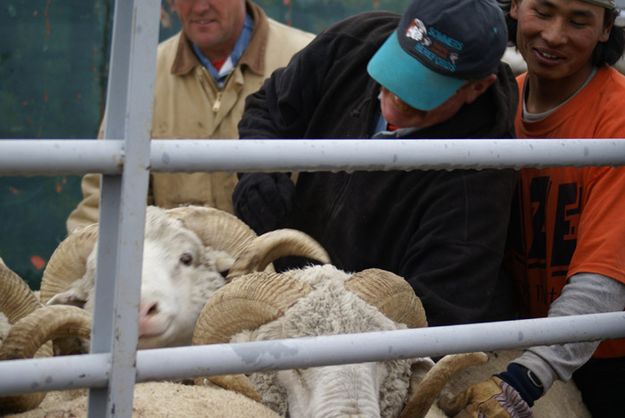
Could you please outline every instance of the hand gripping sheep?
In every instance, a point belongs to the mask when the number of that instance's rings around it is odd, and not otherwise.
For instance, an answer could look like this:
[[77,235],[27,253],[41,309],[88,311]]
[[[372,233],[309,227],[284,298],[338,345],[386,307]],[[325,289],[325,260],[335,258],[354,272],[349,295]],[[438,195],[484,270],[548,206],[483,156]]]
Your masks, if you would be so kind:
[[[352,274],[341,271],[330,265],[315,266],[278,273],[262,271],[275,257],[288,255],[290,249],[278,242],[280,230],[260,236],[235,262],[228,276],[231,282],[216,292],[202,310],[194,331],[193,344],[200,344],[256,341],[298,337],[355,333],[427,326],[424,309],[409,284],[401,277],[383,270],[371,269]],[[296,418],[347,417],[373,418],[408,417],[446,418],[435,402],[444,391],[463,389],[504,368],[501,362],[486,368],[487,355],[481,352],[446,356],[435,364],[428,358],[423,358],[256,373],[250,375],[216,376],[198,380],[209,381],[259,400],[281,414]],[[564,390],[548,394],[535,405],[536,417],[587,417],[576,388],[570,383]],[[562,402],[569,402],[574,408],[563,408]]]

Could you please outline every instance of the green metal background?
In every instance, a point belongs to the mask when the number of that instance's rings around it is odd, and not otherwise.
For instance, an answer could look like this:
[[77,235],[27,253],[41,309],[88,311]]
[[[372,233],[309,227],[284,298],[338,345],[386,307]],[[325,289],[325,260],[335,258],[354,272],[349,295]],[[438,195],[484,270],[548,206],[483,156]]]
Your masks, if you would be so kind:
[[[108,70],[108,56],[114,4],[114,0],[1,0],[0,5],[0,139],[22,139],[41,138],[58,139],[95,138],[105,101]],[[40,176],[24,177],[0,176],[0,257],[34,288],[38,288],[45,264],[56,247],[65,236],[65,220],[80,199],[80,178],[76,176]],[[361,11],[379,9],[402,12],[409,0],[257,0],[270,17],[283,22],[316,33],[338,20]],[[170,37],[179,28],[177,18],[171,11],[171,0],[163,0],[160,39]]]

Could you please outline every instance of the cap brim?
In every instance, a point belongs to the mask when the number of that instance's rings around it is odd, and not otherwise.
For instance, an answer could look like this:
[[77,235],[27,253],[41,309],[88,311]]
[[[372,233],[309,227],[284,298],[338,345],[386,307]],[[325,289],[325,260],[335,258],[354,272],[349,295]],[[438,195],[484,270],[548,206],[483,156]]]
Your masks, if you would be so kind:
[[367,70],[371,77],[406,103],[412,107],[421,110],[430,110],[436,108],[452,96],[467,81],[440,74],[423,65],[420,61],[403,50],[399,43],[395,30],[374,55],[368,63]]

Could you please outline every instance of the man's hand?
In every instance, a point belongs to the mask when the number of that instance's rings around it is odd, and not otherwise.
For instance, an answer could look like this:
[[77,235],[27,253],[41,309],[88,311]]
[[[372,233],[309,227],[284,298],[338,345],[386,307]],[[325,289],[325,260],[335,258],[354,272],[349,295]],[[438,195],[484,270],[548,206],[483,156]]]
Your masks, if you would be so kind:
[[533,416],[530,407],[513,387],[498,377],[494,376],[485,381],[474,385],[457,395],[452,397],[442,398],[439,402],[439,406],[447,415],[459,418],[529,418]]
[[291,211],[295,187],[287,173],[249,173],[242,175],[233,193],[233,203],[235,214],[252,228],[258,235],[279,227]]

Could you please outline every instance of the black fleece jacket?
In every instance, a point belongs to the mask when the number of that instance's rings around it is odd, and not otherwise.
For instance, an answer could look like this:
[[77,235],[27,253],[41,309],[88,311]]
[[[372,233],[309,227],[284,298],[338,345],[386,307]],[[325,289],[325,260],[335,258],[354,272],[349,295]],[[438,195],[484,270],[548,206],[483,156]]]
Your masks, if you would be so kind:
[[[292,201],[292,209],[279,226],[300,229],[318,240],[328,251],[334,265],[348,272],[374,267],[391,271],[406,278],[424,304],[430,325],[457,324],[510,318],[513,314],[512,285],[499,275],[516,173],[510,170],[407,171],[336,173],[324,172],[300,173]],[[367,75],[366,66],[372,55],[397,26],[399,15],[372,11],[349,18],[321,33],[310,45],[295,56],[286,68],[276,71],[257,93],[248,97],[245,112],[239,126],[240,138],[298,138],[313,139],[370,138],[380,114],[378,98],[379,86]],[[473,103],[465,106],[447,122],[415,132],[401,139],[484,138],[513,138],[513,120],[517,99],[517,87],[510,69],[503,63],[497,75],[497,82]],[[253,173],[244,175],[247,182],[254,181]],[[242,195],[235,192],[234,206]]]

